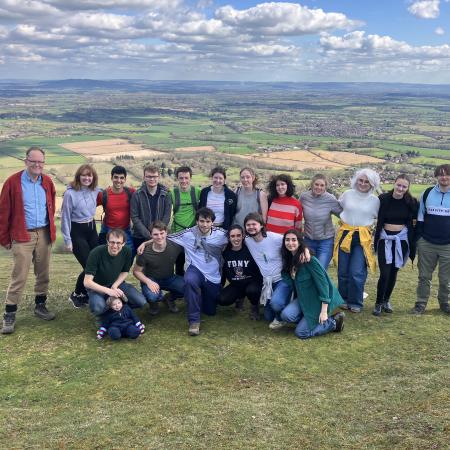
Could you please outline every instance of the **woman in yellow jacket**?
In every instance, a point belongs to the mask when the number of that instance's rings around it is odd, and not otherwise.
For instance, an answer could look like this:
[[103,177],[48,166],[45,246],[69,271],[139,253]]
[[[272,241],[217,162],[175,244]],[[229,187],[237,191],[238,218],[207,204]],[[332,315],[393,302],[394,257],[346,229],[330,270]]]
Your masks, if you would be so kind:
[[377,218],[380,202],[377,196],[372,193],[380,190],[380,177],[376,172],[370,169],[362,169],[355,174],[351,181],[351,188],[343,193],[338,200],[343,209],[340,218],[342,223],[336,236],[333,259],[338,268],[338,290],[346,303],[340,307],[359,314],[363,306],[364,287],[367,277],[367,266],[374,272],[376,265],[375,259],[372,249],[372,241],[371,228]]

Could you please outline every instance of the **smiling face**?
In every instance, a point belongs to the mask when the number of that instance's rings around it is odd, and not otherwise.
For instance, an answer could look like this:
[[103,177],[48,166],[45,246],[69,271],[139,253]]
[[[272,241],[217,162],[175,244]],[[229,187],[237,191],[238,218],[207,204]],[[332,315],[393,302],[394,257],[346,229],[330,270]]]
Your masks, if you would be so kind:
[[211,218],[206,218],[202,216],[200,216],[197,221],[196,223],[202,235],[208,235],[211,231],[211,227],[212,229],[213,222]]
[[229,240],[232,246],[232,249],[236,250],[240,250],[242,248],[243,236],[241,230],[236,228],[229,231]]
[[262,225],[258,221],[251,219],[245,223],[246,232],[250,237],[254,237],[261,233],[262,227]]
[[93,181],[93,173],[88,170],[84,170],[80,175],[80,185],[83,187],[90,187]]
[[443,172],[441,174],[437,176],[437,180],[441,191],[446,192],[450,187],[450,174],[447,174]]
[[401,178],[399,178],[395,181],[393,189],[393,197],[397,199],[401,199],[407,192],[409,188],[409,184],[408,180]]
[[240,179],[241,183],[244,188],[251,188],[253,187],[253,183],[255,179],[255,178],[248,170],[244,170],[241,172]]
[[356,188],[359,192],[364,193],[366,193],[370,191],[371,189],[372,188],[368,179],[367,176],[363,175],[360,175],[356,181]]
[[282,197],[286,196],[286,194],[288,186],[286,182],[279,180],[276,183],[276,189],[278,196]]
[[42,174],[44,165],[45,163],[45,159],[44,155],[41,151],[37,150],[31,150],[25,160],[26,169],[30,178],[36,179]]
[[126,176],[123,174],[113,174],[111,178],[114,192],[121,192],[125,184],[126,180]]
[[300,244],[298,239],[296,235],[292,233],[287,233],[284,239],[284,244],[287,250],[294,254],[298,249]]
[[155,227],[152,231],[151,234],[151,238],[153,239],[154,243],[158,245],[159,246],[166,244],[167,232],[166,230],[162,230]]
[[313,195],[318,196],[319,196],[323,195],[326,191],[326,183],[324,179],[320,179],[315,180],[312,186],[312,191]]
[[223,174],[219,173],[215,173],[212,177],[212,186],[217,190],[223,189],[223,187],[225,183],[225,178]]
[[108,244],[108,253],[112,256],[117,256],[120,252],[121,251],[124,244],[124,240],[123,240],[122,236],[116,236],[115,234],[111,234],[108,239],[107,246]]
[[191,177],[189,172],[179,172],[177,176],[177,180],[181,191],[186,192],[190,187]]

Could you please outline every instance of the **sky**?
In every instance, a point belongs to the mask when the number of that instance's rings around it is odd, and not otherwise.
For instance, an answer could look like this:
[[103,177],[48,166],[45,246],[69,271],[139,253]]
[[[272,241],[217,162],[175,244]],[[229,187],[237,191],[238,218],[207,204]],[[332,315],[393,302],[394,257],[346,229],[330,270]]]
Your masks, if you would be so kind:
[[269,2],[226,0],[0,0],[0,79],[56,79],[79,78],[104,79],[195,80],[272,81],[310,82],[314,81],[361,82],[450,83],[450,0],[306,0],[298,2]]

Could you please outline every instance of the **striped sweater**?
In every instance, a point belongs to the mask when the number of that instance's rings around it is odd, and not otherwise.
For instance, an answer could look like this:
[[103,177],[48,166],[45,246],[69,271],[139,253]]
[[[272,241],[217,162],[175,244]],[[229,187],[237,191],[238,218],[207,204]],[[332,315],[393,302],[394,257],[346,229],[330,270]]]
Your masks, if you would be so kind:
[[301,229],[302,213],[302,207],[300,202],[295,197],[285,197],[278,197],[273,199],[267,214],[267,223],[266,230],[273,232],[280,234],[283,234],[291,228]]

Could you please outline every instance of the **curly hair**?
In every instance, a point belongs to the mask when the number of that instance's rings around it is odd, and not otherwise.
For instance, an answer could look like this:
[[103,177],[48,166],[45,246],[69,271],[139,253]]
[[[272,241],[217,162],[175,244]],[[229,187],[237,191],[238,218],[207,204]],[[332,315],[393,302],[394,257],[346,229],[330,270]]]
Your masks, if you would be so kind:
[[291,176],[287,174],[279,174],[277,175],[273,175],[270,180],[267,186],[269,202],[278,197],[278,194],[276,190],[276,185],[278,181],[286,182],[287,186],[286,197],[292,197],[295,192],[295,186]]

